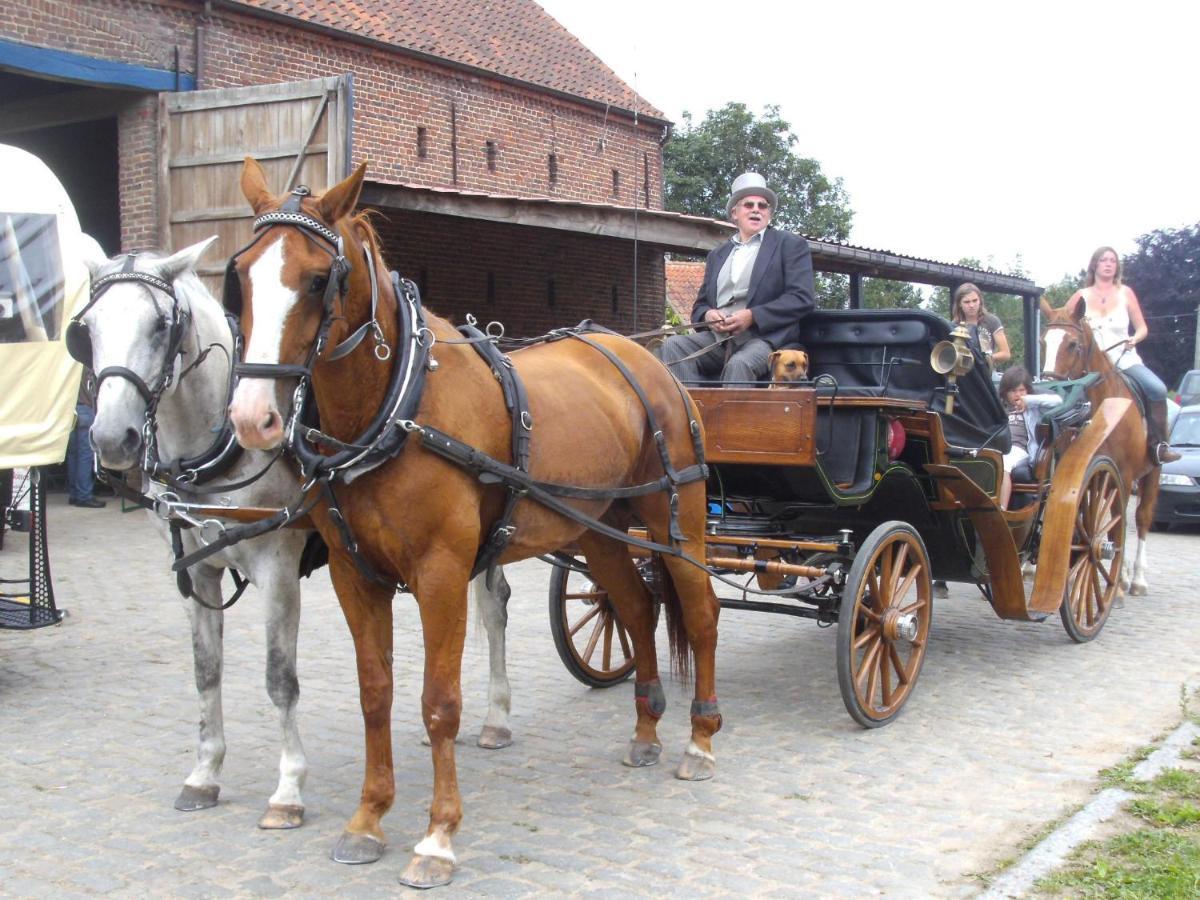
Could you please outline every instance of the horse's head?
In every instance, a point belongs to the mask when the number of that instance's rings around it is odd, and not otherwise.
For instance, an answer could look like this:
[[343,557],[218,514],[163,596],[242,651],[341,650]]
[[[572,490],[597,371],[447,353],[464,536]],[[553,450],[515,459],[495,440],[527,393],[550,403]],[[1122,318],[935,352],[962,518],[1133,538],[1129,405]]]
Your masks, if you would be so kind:
[[240,185],[256,216],[256,239],[232,259],[226,280],[226,306],[240,317],[246,345],[240,379],[229,411],[240,443],[247,448],[273,448],[283,440],[285,419],[281,411],[299,374],[312,369],[322,337],[334,338],[347,328],[332,304],[347,291],[349,279],[366,277],[346,268],[343,244],[364,239],[346,222],[358,202],[367,163],[361,164],[351,176],[317,197],[298,192],[279,197],[270,194],[264,171],[256,161],[246,157]]
[[1044,297],[1039,301],[1045,327],[1042,336],[1043,377],[1055,380],[1079,378],[1086,373],[1093,342],[1091,330],[1084,320],[1087,305],[1081,301],[1077,304],[1073,313],[1065,307],[1054,309]]
[[67,325],[66,346],[73,357],[97,373],[96,419],[90,432],[103,466],[121,471],[138,465],[143,444],[143,431],[152,408],[177,383],[190,309],[180,298],[180,287],[187,278],[199,290],[204,290],[195,274],[196,263],[214,239],[215,235],[169,256],[152,252],[123,255],[110,260],[90,237],[85,242],[85,262],[91,274],[92,287],[88,305]]

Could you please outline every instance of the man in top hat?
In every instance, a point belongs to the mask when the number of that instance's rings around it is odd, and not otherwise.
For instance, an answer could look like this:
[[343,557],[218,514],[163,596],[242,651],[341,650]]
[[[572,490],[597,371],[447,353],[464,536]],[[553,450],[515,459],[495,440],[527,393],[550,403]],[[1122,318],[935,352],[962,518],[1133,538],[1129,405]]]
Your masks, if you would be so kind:
[[814,307],[814,282],[811,255],[807,242],[795,234],[768,228],[778,197],[761,175],[749,171],[735,178],[726,210],[738,231],[732,238],[707,254],[704,278],[691,316],[693,324],[704,325],[692,334],[671,336],[662,346],[659,356],[682,382],[699,381],[718,374],[725,383],[751,383],[766,377],[770,352],[798,341],[800,319]]

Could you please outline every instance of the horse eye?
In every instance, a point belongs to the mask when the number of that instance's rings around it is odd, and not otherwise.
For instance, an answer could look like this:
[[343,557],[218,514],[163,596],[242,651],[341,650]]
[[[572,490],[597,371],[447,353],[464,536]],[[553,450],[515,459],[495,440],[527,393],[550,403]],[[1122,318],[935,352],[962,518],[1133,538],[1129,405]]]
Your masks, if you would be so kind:
[[317,275],[312,278],[309,289],[312,294],[323,293],[328,283],[328,277],[325,275]]
[[161,333],[165,331],[167,327],[166,317],[160,315],[156,318],[154,328],[155,333]]

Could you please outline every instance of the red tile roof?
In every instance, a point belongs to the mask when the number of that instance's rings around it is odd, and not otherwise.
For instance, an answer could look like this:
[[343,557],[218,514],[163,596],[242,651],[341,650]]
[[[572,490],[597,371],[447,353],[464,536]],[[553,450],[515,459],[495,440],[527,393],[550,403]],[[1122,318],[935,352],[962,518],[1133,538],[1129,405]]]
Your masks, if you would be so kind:
[[685,323],[690,321],[693,307],[703,279],[705,265],[704,261],[685,261],[667,260],[665,273],[667,301]]
[[228,0],[229,4],[243,6],[353,34],[469,66],[627,110],[637,109],[644,116],[663,120],[664,114],[642,99],[607,66],[533,0]]

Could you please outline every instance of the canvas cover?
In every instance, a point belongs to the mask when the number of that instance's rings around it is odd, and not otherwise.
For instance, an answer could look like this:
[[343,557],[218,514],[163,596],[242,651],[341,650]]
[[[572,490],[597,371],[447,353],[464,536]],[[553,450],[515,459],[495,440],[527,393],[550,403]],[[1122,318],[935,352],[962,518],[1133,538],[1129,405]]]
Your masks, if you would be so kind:
[[62,462],[72,426],[82,367],[67,355],[62,335],[72,314],[86,303],[90,280],[83,260],[80,229],[74,208],[61,184],[45,163],[22,149],[0,144],[0,470]]

